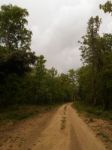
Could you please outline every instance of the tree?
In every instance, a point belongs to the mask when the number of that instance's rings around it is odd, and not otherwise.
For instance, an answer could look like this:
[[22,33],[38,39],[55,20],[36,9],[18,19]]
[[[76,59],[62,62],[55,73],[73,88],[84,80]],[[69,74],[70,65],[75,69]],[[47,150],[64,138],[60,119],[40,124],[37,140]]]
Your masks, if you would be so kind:
[[[46,61],[43,55],[39,55],[41,56],[37,56],[35,65],[34,70],[33,85],[32,85],[34,96],[35,97],[33,97],[36,104],[42,104],[45,102],[43,102],[45,97],[44,96],[46,88],[45,81],[46,72],[45,63]],[[44,95],[43,93],[44,91]]]
[[101,21],[102,20],[98,18],[100,17],[94,17],[96,18],[91,17],[88,23],[87,33],[84,37],[83,35],[83,42],[79,42],[82,44],[80,48],[82,56],[82,59],[84,63],[84,66],[77,71],[78,91],[79,98],[82,99],[86,102],[92,103],[95,105],[101,105],[104,109],[108,110],[112,105],[111,101],[112,97],[111,91],[112,91],[112,46],[112,34],[103,34],[102,36],[98,33]]
[[100,85],[101,89],[100,87],[101,90],[101,93],[103,101],[104,108],[107,110],[111,108],[112,104],[111,100],[112,98],[112,93],[111,95],[112,87],[112,34],[104,34],[102,38],[101,39],[102,43],[101,41],[102,58],[103,65],[102,69],[100,73],[100,77],[99,81],[102,81],[100,82],[101,86]]
[[112,2],[111,1],[107,1],[106,3],[102,5],[100,3],[100,9],[101,9],[106,13],[112,13]]
[[71,90],[72,100],[78,99],[77,98],[77,79],[76,75],[77,77],[76,72],[74,69],[70,69],[68,72],[69,83],[70,85]]
[[84,63],[90,65],[92,70],[93,75],[92,76],[92,87],[91,87],[93,91],[92,90],[92,94],[93,92],[92,99],[95,106],[97,99],[96,92],[97,94],[96,88],[97,90],[97,74],[100,70],[101,64],[100,56],[101,52],[99,48],[99,37],[100,39],[99,33],[98,33],[101,22],[101,20],[97,15],[95,18],[91,17],[88,23],[87,32],[87,34],[86,35],[82,37],[83,41],[84,42],[79,42],[82,44],[80,48],[81,52],[82,59]]
[[87,32],[87,34],[81,38],[84,40],[81,42],[80,43],[82,44],[80,48],[81,52],[82,59],[84,63],[93,65],[94,68],[97,68],[96,64],[97,60],[98,52],[97,43],[98,45],[97,41],[99,37],[99,34],[98,33],[101,22],[101,20],[97,15],[95,18],[91,17],[88,23]]
[[49,75],[50,75],[51,78],[53,78],[57,76],[57,71],[53,66],[51,69],[47,70]]
[[[104,66],[102,72],[102,79],[101,77],[103,85],[102,86],[103,88],[102,89],[104,102],[104,106],[107,111],[110,107],[111,109],[112,103],[111,101],[112,97],[112,92],[111,94],[112,88],[112,34],[104,34],[103,38],[103,42],[102,43],[104,51],[103,56],[103,60]],[[112,1],[108,0],[105,4],[101,5],[103,4],[100,4],[100,9],[101,9],[105,12],[103,13],[108,13],[112,15]]]
[[78,90],[77,94],[78,100],[80,100],[86,103],[92,104],[93,103],[92,98],[92,89],[93,91],[92,86],[92,77],[91,79],[92,73],[91,66],[87,65],[85,66],[83,66],[76,71],[77,75],[76,78],[78,83],[77,86],[77,92]]
[[30,50],[31,38],[32,32],[27,29],[26,26],[28,23],[27,19],[26,18],[28,15],[28,13],[26,9],[23,9],[17,6],[9,5],[3,5],[2,7],[1,5],[0,16],[0,46],[12,51],[13,50]]
[[35,54],[30,51],[31,39],[32,32],[29,29],[28,31],[26,24],[27,26],[28,22],[26,18],[28,15],[28,13],[26,9],[21,8],[17,6],[9,5],[3,5],[2,7],[1,5],[0,16],[0,55],[1,53],[2,57],[0,57],[0,75],[2,75],[1,78],[3,78],[3,76],[11,73],[15,73],[20,75],[23,74],[29,70],[30,70],[30,66],[35,64],[36,57]]
[[46,72],[45,65],[46,60],[45,59],[43,55],[41,55],[37,57],[36,63],[35,68],[36,66],[36,75],[39,80],[40,81],[41,81]]

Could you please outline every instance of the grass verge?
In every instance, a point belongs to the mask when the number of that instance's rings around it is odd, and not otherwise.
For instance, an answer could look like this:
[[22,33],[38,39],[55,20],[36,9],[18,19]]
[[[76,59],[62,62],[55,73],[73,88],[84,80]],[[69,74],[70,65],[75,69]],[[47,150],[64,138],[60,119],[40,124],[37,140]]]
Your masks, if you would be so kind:
[[46,112],[54,108],[54,107],[58,107],[56,105],[52,106],[51,105],[43,106],[29,105],[25,105],[21,106],[15,105],[17,106],[12,106],[6,109],[1,109],[0,112],[0,129],[2,129],[2,127],[6,125],[7,126],[12,125],[18,122],[29,118],[39,114],[42,113]]
[[84,114],[88,117],[97,118],[108,120],[112,120],[112,111],[104,111],[100,106],[94,107],[90,106],[92,105],[84,104],[83,102],[77,101],[73,103],[73,107],[75,107],[80,114]]

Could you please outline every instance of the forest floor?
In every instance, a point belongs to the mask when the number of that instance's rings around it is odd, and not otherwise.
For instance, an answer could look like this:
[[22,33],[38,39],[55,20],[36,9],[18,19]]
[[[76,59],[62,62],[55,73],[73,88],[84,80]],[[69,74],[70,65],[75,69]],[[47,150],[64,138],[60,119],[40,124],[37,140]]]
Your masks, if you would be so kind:
[[39,114],[27,119],[23,120],[9,128],[5,129],[6,128],[1,128],[0,133],[0,150],[105,150],[105,148],[103,144],[94,133],[87,125],[79,116],[76,111],[72,108],[71,104],[66,104],[61,106],[57,109],[46,111],[43,113]]

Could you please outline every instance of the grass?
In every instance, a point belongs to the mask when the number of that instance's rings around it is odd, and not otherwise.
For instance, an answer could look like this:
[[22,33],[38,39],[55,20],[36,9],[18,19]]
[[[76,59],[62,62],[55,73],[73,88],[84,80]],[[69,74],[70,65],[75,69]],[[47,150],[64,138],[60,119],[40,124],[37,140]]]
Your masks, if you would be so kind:
[[109,138],[107,134],[102,132],[101,132],[96,135],[98,135],[105,139],[105,140],[109,141]]
[[108,120],[112,120],[112,111],[104,111],[100,106],[96,107],[90,106],[92,105],[84,104],[83,102],[77,101],[73,104],[73,107],[75,107],[79,113],[83,113],[84,114],[91,118],[91,117],[94,118],[99,118]]

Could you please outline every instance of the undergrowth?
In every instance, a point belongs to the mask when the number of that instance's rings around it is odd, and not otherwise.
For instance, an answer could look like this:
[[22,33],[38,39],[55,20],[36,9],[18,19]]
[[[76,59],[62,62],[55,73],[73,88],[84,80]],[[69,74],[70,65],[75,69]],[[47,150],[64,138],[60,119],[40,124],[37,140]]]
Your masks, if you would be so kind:
[[84,103],[79,101],[75,101],[73,104],[73,107],[75,107],[79,113],[82,113],[88,116],[89,117],[102,118],[100,119],[112,120],[112,111],[107,111],[103,110],[100,106],[95,106],[95,107],[91,105],[87,104]]

